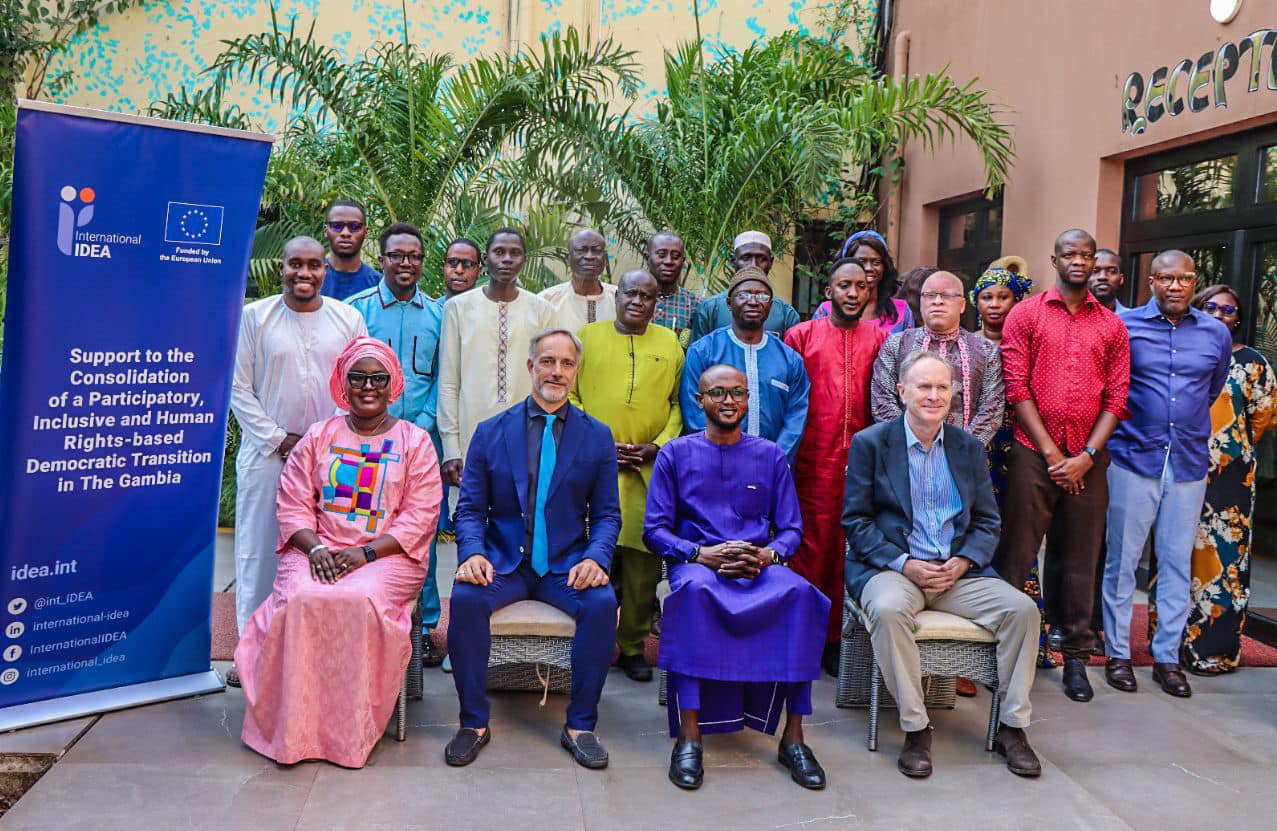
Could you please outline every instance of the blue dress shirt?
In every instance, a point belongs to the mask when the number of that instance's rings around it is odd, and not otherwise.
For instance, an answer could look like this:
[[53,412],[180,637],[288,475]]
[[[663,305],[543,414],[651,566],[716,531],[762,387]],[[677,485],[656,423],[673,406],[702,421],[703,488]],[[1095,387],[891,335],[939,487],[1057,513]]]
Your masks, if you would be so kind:
[[913,517],[913,527],[907,538],[908,551],[890,564],[894,570],[901,571],[908,558],[928,560],[944,560],[949,557],[955,532],[954,521],[962,512],[961,497],[951,471],[943,444],[944,432],[942,428],[928,449],[924,449],[921,442],[904,419],[909,474],[910,498]]
[[404,394],[388,408],[392,415],[409,421],[434,435],[436,430],[437,392],[437,368],[442,315],[441,307],[418,290],[410,301],[399,301],[382,280],[375,285],[350,297],[346,302],[355,308],[365,320],[370,336],[387,343],[401,362],[405,380]]
[[335,299],[345,301],[362,292],[379,284],[382,279],[382,274],[362,261],[359,271],[351,273],[339,271],[333,268],[330,262],[326,260],[326,276],[320,292],[322,296],[331,297]]
[[1130,308],[1118,315],[1129,331],[1131,352],[1130,388],[1126,404],[1131,417],[1121,422],[1107,445],[1112,461],[1125,469],[1147,478],[1161,478],[1168,456],[1177,483],[1205,479],[1209,468],[1210,408],[1226,383],[1232,348],[1231,337],[1226,327],[1212,316],[1193,308],[1176,324],[1169,322],[1153,298],[1147,305]]

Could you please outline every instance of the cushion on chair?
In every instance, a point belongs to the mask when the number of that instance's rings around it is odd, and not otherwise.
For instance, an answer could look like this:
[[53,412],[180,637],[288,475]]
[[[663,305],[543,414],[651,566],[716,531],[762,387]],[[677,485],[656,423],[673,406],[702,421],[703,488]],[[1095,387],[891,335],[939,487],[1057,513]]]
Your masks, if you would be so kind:
[[491,636],[508,636],[573,637],[575,633],[575,621],[564,612],[548,604],[534,600],[523,600],[502,608],[490,617]]
[[990,643],[997,642],[993,633],[968,619],[949,613],[932,610],[923,610],[916,618],[918,628],[915,634],[915,641],[932,640],[953,640]]

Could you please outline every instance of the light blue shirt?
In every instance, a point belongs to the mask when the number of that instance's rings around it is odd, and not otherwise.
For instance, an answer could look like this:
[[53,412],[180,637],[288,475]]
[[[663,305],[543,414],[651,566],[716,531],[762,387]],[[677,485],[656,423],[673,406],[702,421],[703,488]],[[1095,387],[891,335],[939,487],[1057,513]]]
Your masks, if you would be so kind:
[[924,449],[921,442],[910,428],[907,419],[902,419],[905,431],[910,484],[910,495],[914,526],[907,538],[908,553],[900,556],[890,564],[894,570],[901,571],[909,557],[924,560],[946,560],[949,556],[955,532],[954,521],[962,509],[961,498],[944,450],[944,432],[943,427],[928,449]]
[[437,369],[442,315],[441,306],[418,290],[410,301],[399,301],[382,279],[374,286],[359,292],[345,301],[358,311],[364,319],[371,336],[386,343],[396,353],[404,373],[405,387],[403,396],[389,407],[389,412],[396,417],[409,421],[434,435],[436,430],[437,392]]

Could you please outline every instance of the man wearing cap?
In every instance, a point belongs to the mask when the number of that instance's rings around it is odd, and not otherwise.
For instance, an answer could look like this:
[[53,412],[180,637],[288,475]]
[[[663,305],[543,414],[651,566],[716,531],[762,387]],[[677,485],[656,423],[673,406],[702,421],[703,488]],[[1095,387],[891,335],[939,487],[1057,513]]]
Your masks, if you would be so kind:
[[[746,231],[736,237],[733,244],[733,254],[730,261],[733,272],[752,266],[761,270],[765,275],[769,274],[774,260],[770,238],[764,233],[757,231]],[[731,325],[732,315],[728,305],[728,291],[706,297],[698,307],[691,324],[691,343],[716,330]],[[763,327],[780,338],[793,326],[801,321],[792,305],[780,299],[773,299],[770,310]]]
[[705,370],[717,364],[734,366],[746,375],[751,399],[744,427],[745,433],[777,442],[792,465],[806,422],[810,384],[802,358],[764,326],[773,306],[772,287],[765,272],[753,265],[739,270],[729,285],[726,298],[731,311],[731,324],[714,331],[693,343],[689,349],[680,390],[680,403],[687,431],[706,430],[705,412],[697,405],[698,380]]

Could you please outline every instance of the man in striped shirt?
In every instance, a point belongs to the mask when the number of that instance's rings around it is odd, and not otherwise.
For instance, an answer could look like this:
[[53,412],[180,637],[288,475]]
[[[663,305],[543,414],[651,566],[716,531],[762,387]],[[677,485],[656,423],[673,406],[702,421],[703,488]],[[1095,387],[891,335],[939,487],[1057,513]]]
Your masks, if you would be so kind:
[[1007,758],[1008,769],[1021,776],[1040,776],[1041,767],[1023,732],[1030,722],[1030,691],[1035,671],[1040,618],[1034,602],[1000,578],[991,566],[1000,524],[981,441],[945,422],[952,400],[955,367],[939,354],[924,349],[910,354],[900,364],[898,391],[904,407],[904,416],[861,430],[851,441],[844,499],[843,526],[848,538],[847,586],[864,611],[873,649],[887,688],[898,703],[900,723],[907,736],[897,764],[902,773],[915,778],[931,775],[930,724],[924,703],[919,652],[914,638],[918,613],[929,608],[969,619],[994,633],[1003,707],[994,747]]

